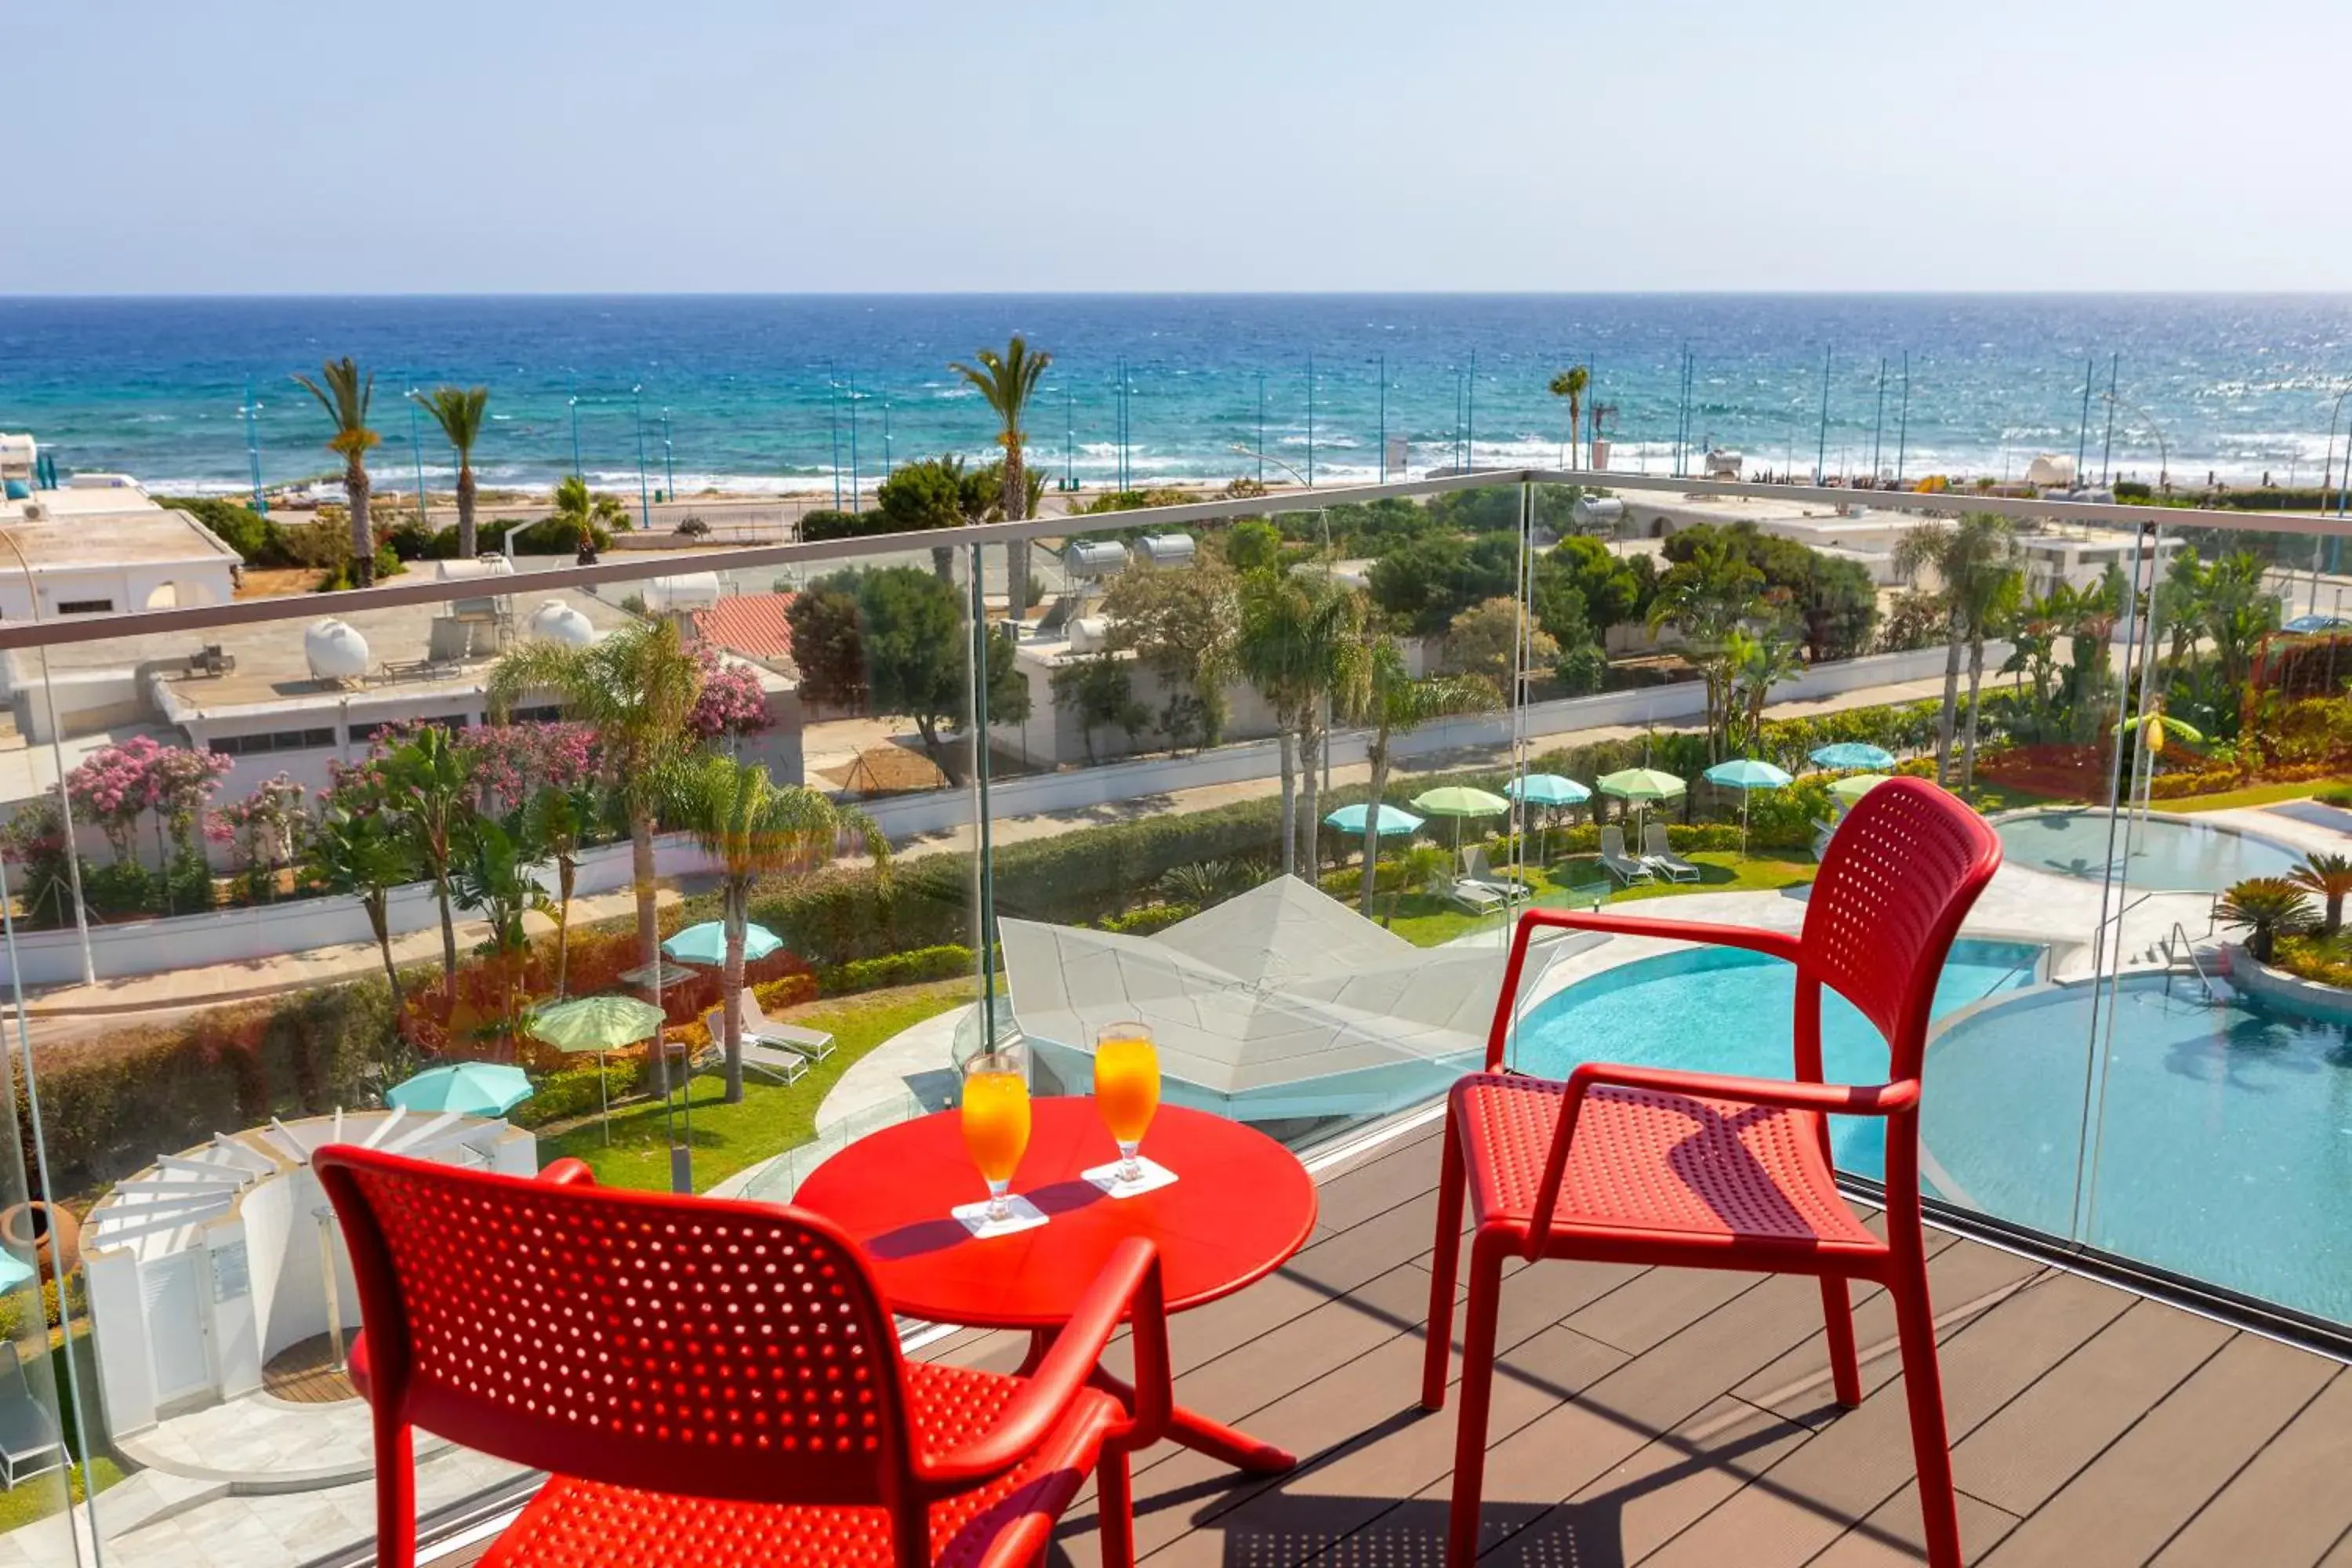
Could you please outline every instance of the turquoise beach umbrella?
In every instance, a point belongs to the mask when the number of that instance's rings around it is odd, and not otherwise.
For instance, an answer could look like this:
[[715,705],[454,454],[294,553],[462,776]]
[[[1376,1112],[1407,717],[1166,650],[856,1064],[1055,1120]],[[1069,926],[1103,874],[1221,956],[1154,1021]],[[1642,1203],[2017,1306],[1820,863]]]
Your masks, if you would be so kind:
[[[1378,821],[1378,831],[1382,837],[1409,836],[1423,826],[1423,819],[1398,806],[1382,804]],[[1325,825],[1341,833],[1360,836],[1365,831],[1370,812],[1368,804],[1357,804],[1335,809],[1324,818]]]
[[1719,763],[1706,770],[1704,776],[1709,783],[1741,790],[1742,817],[1741,855],[1745,856],[1748,827],[1748,795],[1754,790],[1783,787],[1792,782],[1790,774],[1771,763],[1756,759],[1739,758]]
[[1817,766],[1831,769],[1885,770],[1893,767],[1896,760],[1891,752],[1870,743],[1851,742],[1822,746],[1810,753],[1810,760]]
[[486,1117],[501,1116],[530,1097],[533,1089],[523,1070],[511,1065],[467,1062],[437,1067],[418,1074],[385,1091],[386,1104],[404,1110],[437,1113],[450,1112]]
[[1524,804],[1553,808],[1565,807],[1583,804],[1591,798],[1591,791],[1584,785],[1561,774],[1538,773],[1510,780],[1505,786],[1505,795]]
[[[681,931],[662,944],[662,952],[680,963],[716,967],[725,962],[725,929],[722,921],[704,921]],[[782,946],[781,939],[758,923],[746,923],[744,957],[749,963],[772,955]]]

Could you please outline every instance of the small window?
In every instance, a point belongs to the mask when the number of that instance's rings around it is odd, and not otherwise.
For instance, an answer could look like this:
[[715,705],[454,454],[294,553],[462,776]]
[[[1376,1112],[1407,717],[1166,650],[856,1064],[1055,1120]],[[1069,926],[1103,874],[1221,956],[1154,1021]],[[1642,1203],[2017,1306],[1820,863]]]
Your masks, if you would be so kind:
[[110,598],[67,601],[60,601],[58,606],[58,613],[63,615],[111,614],[116,606]]
[[562,715],[560,704],[514,709],[509,716],[509,721],[514,723],[549,723],[560,721]]

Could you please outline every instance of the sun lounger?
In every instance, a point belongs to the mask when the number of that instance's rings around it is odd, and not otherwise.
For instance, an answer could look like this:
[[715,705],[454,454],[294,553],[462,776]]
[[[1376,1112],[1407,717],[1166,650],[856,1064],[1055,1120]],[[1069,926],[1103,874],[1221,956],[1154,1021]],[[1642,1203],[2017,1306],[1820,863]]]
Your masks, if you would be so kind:
[[1700,868],[1671,850],[1664,823],[1651,822],[1644,826],[1643,837],[1643,862],[1676,882],[1699,880]]
[[1831,839],[1836,830],[1836,822],[1815,819],[1812,824],[1815,830],[1811,850],[1817,862],[1824,857]]
[[[745,1069],[788,1086],[807,1071],[812,1063],[802,1053],[764,1041],[753,1033],[749,992],[744,995],[745,1016],[741,1022],[740,1053]],[[723,1007],[710,1009],[702,1017],[712,1041],[711,1054],[723,1058],[724,1022]],[[691,1066],[701,1067],[703,1059],[698,1057]]]
[[1528,889],[1515,879],[1496,873],[1492,867],[1486,849],[1482,846],[1472,846],[1462,850],[1464,869],[1462,880],[1477,884],[1496,891],[1507,901],[1518,901],[1528,898]]
[[1478,916],[1508,909],[1508,901],[1502,893],[1494,887],[1465,878],[1452,880],[1447,887],[1446,895],[1448,901],[1466,912]]
[[5,1342],[5,1355],[0,1357],[0,1479],[9,1489],[29,1477],[63,1468],[66,1458],[54,1416],[32,1396],[23,1367],[20,1352],[14,1342]]
[[1600,859],[1605,870],[1626,886],[1654,880],[1654,874],[1644,863],[1630,856],[1626,851],[1622,826],[1612,826],[1601,828]]
[[811,1062],[824,1061],[832,1052],[835,1044],[831,1033],[767,1019],[752,992],[747,988],[741,998],[742,1017],[746,1037],[755,1037],[763,1043],[797,1052]]

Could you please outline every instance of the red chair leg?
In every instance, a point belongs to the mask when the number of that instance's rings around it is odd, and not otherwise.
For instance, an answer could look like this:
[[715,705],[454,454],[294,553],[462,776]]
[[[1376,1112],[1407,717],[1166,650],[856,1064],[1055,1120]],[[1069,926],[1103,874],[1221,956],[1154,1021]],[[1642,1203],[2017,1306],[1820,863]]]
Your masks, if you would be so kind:
[[1428,1410],[1443,1409],[1445,1400],[1450,1358],[1454,1284],[1458,1265],[1466,1181],[1454,1112],[1449,1105],[1444,1142],[1429,1312],[1427,1316],[1422,1405]]
[[1473,1239],[1455,1453],[1449,1521],[1446,1568],[1471,1568],[1477,1555],[1489,1399],[1494,1366],[1500,1274],[1508,1247],[1484,1233]]
[[1129,1455],[1125,1449],[1107,1445],[1099,1458],[1097,1478],[1101,1568],[1133,1568],[1134,1560],[1132,1487]]
[[1840,1405],[1850,1408],[1860,1404],[1862,1396],[1858,1360],[1848,1282],[1843,1277],[1822,1275],[1820,1279],[1830,1363],[1832,1373],[1835,1400]]
[[1898,1265],[1888,1284],[1895,1300],[1915,1455],[1917,1489],[1930,1568],[1963,1568],[1933,1317],[1923,1261],[1916,1258]]
[[391,1415],[381,1405],[371,1410],[376,1466],[377,1561],[385,1568],[415,1568],[416,1512],[411,1427],[406,1421]]

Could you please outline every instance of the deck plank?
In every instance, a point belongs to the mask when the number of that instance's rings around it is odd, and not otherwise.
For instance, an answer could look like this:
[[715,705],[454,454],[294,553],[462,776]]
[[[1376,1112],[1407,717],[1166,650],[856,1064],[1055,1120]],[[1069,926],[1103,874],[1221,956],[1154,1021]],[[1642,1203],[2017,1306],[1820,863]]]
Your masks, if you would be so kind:
[[2324,1391],[2258,1454],[2153,1560],[2161,1568],[2177,1568],[2231,1560],[2250,1541],[2263,1541],[2268,1561],[2297,1564],[2321,1562],[2352,1526],[2352,1489],[2343,1485],[2346,1453],[2352,1445],[2352,1377],[2336,1368]]

